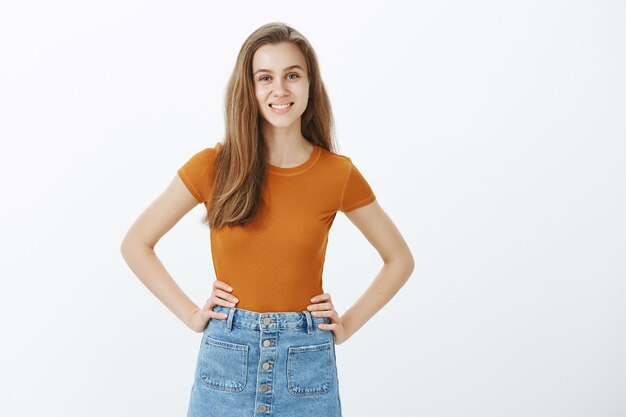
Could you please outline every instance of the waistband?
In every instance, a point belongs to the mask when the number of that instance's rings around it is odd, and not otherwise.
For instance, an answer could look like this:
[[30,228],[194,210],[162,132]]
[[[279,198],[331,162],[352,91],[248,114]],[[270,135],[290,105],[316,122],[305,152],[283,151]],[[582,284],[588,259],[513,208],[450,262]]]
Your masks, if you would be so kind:
[[323,331],[330,331],[320,329],[317,325],[321,323],[330,324],[330,318],[326,317],[313,317],[309,311],[295,312],[269,312],[261,313],[233,307],[228,307],[217,305],[213,307],[213,311],[226,313],[229,316],[225,319],[226,323],[226,330],[230,331],[233,326],[242,327],[257,330],[299,329],[306,329],[309,334],[316,330]]

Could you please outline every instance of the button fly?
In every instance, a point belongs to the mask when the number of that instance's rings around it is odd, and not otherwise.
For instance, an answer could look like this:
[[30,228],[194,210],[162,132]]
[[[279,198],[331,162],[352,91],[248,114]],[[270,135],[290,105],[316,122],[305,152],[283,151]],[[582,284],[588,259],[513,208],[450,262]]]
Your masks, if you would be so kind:
[[263,324],[268,325],[271,323],[271,319],[269,318],[264,318],[263,320]]
[[263,342],[263,346],[266,347],[270,346],[271,342],[269,339],[265,339]]

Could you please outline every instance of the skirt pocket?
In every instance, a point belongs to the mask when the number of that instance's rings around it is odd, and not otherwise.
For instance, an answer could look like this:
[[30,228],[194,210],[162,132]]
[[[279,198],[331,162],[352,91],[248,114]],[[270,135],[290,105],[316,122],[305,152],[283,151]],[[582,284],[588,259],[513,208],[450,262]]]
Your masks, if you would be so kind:
[[203,384],[210,388],[223,391],[236,392],[242,391],[245,387],[247,381],[248,365],[248,358],[249,346],[245,344],[240,344],[216,339],[205,335],[203,342],[203,350],[202,361],[200,365],[200,378]]
[[287,374],[288,390],[292,395],[299,396],[321,395],[327,393],[331,387],[333,364],[333,358],[331,350],[331,341],[320,344],[289,347],[287,361]]

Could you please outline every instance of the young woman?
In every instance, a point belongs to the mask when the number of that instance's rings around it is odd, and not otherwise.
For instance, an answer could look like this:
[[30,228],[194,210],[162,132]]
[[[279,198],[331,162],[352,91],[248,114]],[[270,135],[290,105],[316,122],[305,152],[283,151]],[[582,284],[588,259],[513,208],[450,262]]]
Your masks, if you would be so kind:
[[[301,34],[283,23],[270,23],[254,31],[242,45],[226,93],[226,128],[223,142],[199,151],[183,164],[165,191],[139,216],[122,242],[122,255],[134,273],[158,298],[192,330],[203,333],[187,416],[228,417],[254,416],[341,417],[341,407],[334,345],[344,343],[393,297],[413,272],[413,257],[400,233],[378,203],[373,191],[349,157],[335,153],[331,142],[332,112],[313,48]],[[338,210],[344,213],[379,253],[385,264],[370,287],[348,311],[339,317],[330,295],[322,289],[322,273],[329,231]],[[204,221],[209,227],[215,277],[212,293],[202,308],[193,303],[176,284],[155,255],[154,245],[187,213],[201,202],[208,210]]]

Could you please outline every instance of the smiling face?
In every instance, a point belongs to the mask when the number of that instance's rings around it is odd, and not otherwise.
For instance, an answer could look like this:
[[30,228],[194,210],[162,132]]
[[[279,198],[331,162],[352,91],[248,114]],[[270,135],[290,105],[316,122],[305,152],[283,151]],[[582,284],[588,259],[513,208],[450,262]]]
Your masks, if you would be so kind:
[[[269,124],[274,127],[278,128],[291,126],[294,122],[298,121],[306,109],[309,96],[309,82],[305,57],[297,46],[290,42],[282,42],[275,44],[267,44],[260,47],[254,54],[252,64],[253,79],[255,94],[263,124]],[[271,107],[274,103],[278,107]]]

